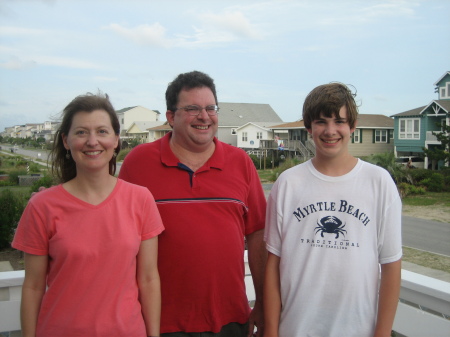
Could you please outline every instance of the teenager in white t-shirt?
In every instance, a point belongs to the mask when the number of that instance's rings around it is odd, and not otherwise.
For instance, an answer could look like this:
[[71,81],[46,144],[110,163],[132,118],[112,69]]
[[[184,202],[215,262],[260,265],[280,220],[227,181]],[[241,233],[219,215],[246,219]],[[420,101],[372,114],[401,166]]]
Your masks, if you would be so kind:
[[337,336],[373,337],[390,336],[399,296],[401,277],[401,200],[393,180],[386,170],[355,158],[348,152],[348,144],[356,125],[358,111],[352,92],[340,82],[318,86],[306,98],[303,109],[303,118],[305,126],[315,143],[316,155],[311,160],[287,170],[278,178],[271,191],[268,201],[265,238],[269,256],[266,269],[264,296],[265,322],[265,337],[279,336],[283,337],[312,336],[332,337]]

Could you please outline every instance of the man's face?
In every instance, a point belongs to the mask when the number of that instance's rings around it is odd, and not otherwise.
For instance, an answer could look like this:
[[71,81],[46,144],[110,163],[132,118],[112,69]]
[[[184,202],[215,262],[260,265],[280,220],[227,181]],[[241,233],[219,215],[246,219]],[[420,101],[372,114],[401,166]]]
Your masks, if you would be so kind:
[[316,146],[316,156],[320,158],[335,158],[348,154],[348,145],[351,135],[355,129],[350,128],[347,118],[347,110],[345,106],[342,106],[339,112],[339,118],[333,117],[326,117],[321,113],[320,118],[311,122],[311,129],[307,130],[311,134]]
[[210,116],[205,109],[201,109],[200,113],[196,116],[185,110],[184,107],[195,106],[203,108],[213,105],[216,105],[217,103],[211,90],[206,87],[196,88],[188,90],[182,90],[178,97],[177,111],[166,111],[167,119],[173,129],[172,141],[176,142],[180,146],[190,151],[196,152],[205,150],[211,145],[218,129],[218,115]]

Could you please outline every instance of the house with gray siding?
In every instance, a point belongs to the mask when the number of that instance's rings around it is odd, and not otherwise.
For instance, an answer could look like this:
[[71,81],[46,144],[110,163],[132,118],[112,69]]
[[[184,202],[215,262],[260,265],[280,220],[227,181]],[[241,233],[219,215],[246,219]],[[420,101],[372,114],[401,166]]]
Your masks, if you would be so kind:
[[283,122],[282,120],[269,104],[239,103],[219,103],[220,110],[219,111],[219,124],[217,138],[221,141],[234,146],[238,146],[238,128],[239,128],[249,123],[267,123],[278,124]]

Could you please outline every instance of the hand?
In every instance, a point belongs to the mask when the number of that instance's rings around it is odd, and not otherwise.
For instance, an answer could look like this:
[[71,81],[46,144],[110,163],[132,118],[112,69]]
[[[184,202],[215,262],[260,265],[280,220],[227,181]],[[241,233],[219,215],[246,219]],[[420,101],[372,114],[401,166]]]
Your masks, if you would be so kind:
[[[259,301],[256,301],[253,309],[250,315],[249,320],[249,324],[248,337],[256,336],[257,337],[263,337],[264,329],[264,320],[262,304],[261,305]],[[256,326],[257,330],[254,334],[254,329]]]

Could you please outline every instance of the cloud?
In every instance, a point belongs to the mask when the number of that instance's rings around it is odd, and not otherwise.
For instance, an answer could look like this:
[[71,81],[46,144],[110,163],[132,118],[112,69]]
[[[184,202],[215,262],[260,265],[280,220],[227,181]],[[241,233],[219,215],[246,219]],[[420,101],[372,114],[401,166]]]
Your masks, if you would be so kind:
[[341,12],[340,15],[336,15],[334,9],[339,10],[339,4],[336,3],[337,8],[330,7],[329,15],[318,21],[320,24],[327,25],[349,25],[370,23],[381,20],[385,18],[400,17],[414,17],[415,13],[415,9],[419,4],[415,1],[392,0],[388,0],[381,3],[377,3],[373,5],[369,5],[369,3],[362,2],[360,6],[351,7],[347,12]]
[[97,69],[101,68],[100,66],[95,64],[91,62],[80,59],[70,58],[66,57],[48,56],[35,56],[34,58],[35,62],[39,65],[50,66],[70,68],[81,69]]
[[0,68],[12,70],[20,70],[27,69],[39,66],[48,66],[69,68],[80,69],[100,69],[100,66],[92,62],[80,59],[72,58],[68,57],[48,56],[35,55],[31,56],[26,59],[13,55],[6,61],[0,63]]
[[27,37],[40,35],[44,35],[46,32],[45,30],[37,29],[32,29],[20,27],[8,26],[1,26],[0,29],[0,36],[12,36],[17,37],[22,36]]
[[133,28],[127,28],[122,26],[118,24],[111,24],[103,29],[108,29],[129,40],[141,45],[147,45],[159,47],[169,47],[172,43],[165,36],[166,29],[161,25],[158,22],[151,25],[145,24],[137,26]]
[[199,15],[199,20],[204,23],[207,29],[211,29],[216,32],[219,32],[238,38],[252,39],[261,40],[263,36],[251,22],[245,16],[242,12],[238,11],[229,11],[222,14],[207,13]]
[[31,60],[25,61],[17,57],[11,57],[9,61],[4,62],[0,63],[0,67],[5,69],[14,70],[19,70],[28,69],[36,66],[36,62]]
[[192,32],[175,33],[171,36],[166,36],[167,29],[158,22],[151,24],[145,24],[139,25],[133,28],[128,28],[115,23],[103,28],[110,30],[123,37],[139,45],[168,48],[197,48],[214,46],[239,40],[262,40],[263,34],[245,16],[241,11],[226,11],[221,14],[208,13],[198,14],[190,14],[196,24],[192,26]]
[[118,81],[118,78],[114,77],[97,76],[96,76],[92,78],[95,80],[93,81],[106,82],[113,82]]

